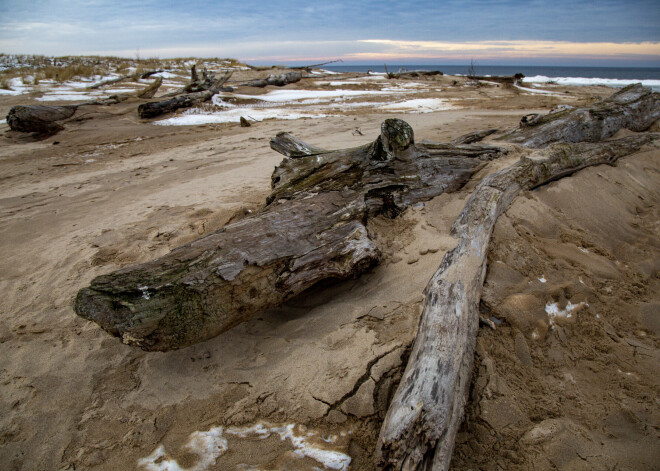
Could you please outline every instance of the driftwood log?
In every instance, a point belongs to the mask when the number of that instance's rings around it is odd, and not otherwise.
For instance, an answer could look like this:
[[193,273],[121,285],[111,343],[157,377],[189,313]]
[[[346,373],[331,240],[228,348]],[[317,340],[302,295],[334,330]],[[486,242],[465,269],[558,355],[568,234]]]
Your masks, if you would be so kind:
[[539,151],[530,158],[523,157],[518,163],[486,178],[478,186],[452,228],[452,232],[458,239],[458,245],[446,254],[439,268],[426,287],[424,308],[410,357],[399,386],[394,396],[381,429],[376,452],[376,462],[379,469],[394,470],[443,471],[448,469],[456,434],[463,418],[463,411],[469,390],[476,337],[479,322],[478,309],[485,274],[489,240],[498,217],[521,191],[529,190],[592,165],[611,164],[619,158],[632,153],[651,140],[650,134],[600,143],[556,144],[544,151]]
[[143,99],[149,99],[153,98],[162,84],[162,77],[157,77],[150,85],[139,91],[136,94],[137,97]]
[[262,88],[270,85],[273,86],[283,86],[292,83],[296,83],[302,79],[302,73],[299,71],[293,71],[282,74],[274,75],[269,75],[267,78],[254,80],[241,84],[243,86],[257,87]]
[[597,142],[610,137],[622,128],[640,132],[648,129],[660,116],[660,94],[640,84],[631,84],[603,100],[586,108],[565,109],[545,115],[526,115],[521,121],[519,128],[497,139],[521,144],[527,147],[536,148],[544,147],[553,142]]
[[[232,74],[232,71],[225,73],[223,77],[216,79],[214,75],[205,73],[203,79],[199,79],[193,67],[191,73],[195,80],[181,90],[183,94],[162,101],[144,103],[138,106],[138,114],[140,118],[145,119],[153,118],[164,114],[173,112],[179,109],[191,107],[209,100],[216,94],[224,90],[223,85],[228,81]],[[166,96],[171,96],[171,93]]]
[[162,69],[154,70],[141,73],[136,73],[125,75],[115,78],[99,82],[88,87],[90,89],[97,89],[109,85],[121,82],[130,79],[135,80],[140,79],[144,79],[148,78],[153,75],[165,71]]
[[440,76],[444,75],[442,71],[436,70],[422,70],[404,71],[402,70],[396,73],[391,73],[387,72],[386,75],[388,79],[396,79],[409,77],[411,78],[415,78],[427,76]]
[[366,219],[380,213],[393,218],[410,205],[459,188],[483,165],[498,154],[497,147],[415,144],[412,127],[400,120],[390,119],[383,123],[380,136],[371,144],[351,149],[331,151],[311,146],[286,134],[280,134],[270,142],[273,149],[287,156],[272,174],[272,191],[264,208],[255,214],[184,246],[157,260],[98,277],[78,293],[74,307],[78,314],[97,323],[111,334],[121,337],[124,342],[148,350],[166,350],[178,348],[213,337],[265,309],[279,304],[322,280],[330,278],[343,279],[356,276],[378,263],[381,256],[366,227]]
[[52,135],[64,129],[64,127],[60,122],[72,117],[76,112],[79,107],[87,105],[102,105],[107,106],[123,102],[132,97],[136,97],[144,99],[152,98],[162,84],[162,78],[157,77],[153,83],[143,89],[138,91],[134,94],[124,94],[112,95],[106,98],[75,104],[62,106],[52,105],[18,105],[11,108],[6,118],[9,125],[12,130],[22,132],[32,132],[44,135]]
[[8,124],[12,130],[22,132],[34,132],[42,134],[54,134],[65,128],[57,122],[70,118],[76,111],[79,105],[54,106],[38,105],[18,105],[11,108],[6,118]]

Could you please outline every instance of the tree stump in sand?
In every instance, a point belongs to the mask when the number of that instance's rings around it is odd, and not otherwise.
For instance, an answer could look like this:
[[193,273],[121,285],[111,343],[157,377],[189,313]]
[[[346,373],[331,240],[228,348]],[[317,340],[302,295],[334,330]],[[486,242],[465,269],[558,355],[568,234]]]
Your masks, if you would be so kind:
[[264,208],[255,214],[175,250],[160,259],[100,276],[78,294],[74,307],[78,314],[95,322],[127,343],[148,350],[167,350],[183,347],[215,336],[265,309],[279,304],[327,278],[345,279],[356,276],[378,263],[381,256],[366,227],[367,218],[380,214],[394,217],[410,205],[459,188],[483,165],[499,153],[497,148],[487,146],[415,144],[412,128],[402,120],[390,119],[383,122],[381,135],[371,144],[351,149],[332,151],[311,146],[286,134],[280,134],[270,142],[272,147],[287,156],[272,174],[272,191]]

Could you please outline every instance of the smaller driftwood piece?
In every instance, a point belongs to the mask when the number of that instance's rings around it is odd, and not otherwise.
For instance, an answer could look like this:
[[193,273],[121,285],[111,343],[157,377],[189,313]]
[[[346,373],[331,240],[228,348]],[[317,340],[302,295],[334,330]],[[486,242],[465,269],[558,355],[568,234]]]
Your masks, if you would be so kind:
[[412,127],[400,120],[388,119],[382,125],[381,134],[374,142],[357,148],[332,151],[309,145],[283,132],[271,141],[271,147],[286,156],[272,174],[272,190],[263,209],[212,234],[176,249],[160,259],[98,277],[76,297],[75,309],[78,314],[95,322],[127,343],[148,350],[169,350],[192,344],[220,334],[258,312],[279,304],[327,278],[344,279],[356,276],[378,263],[381,256],[367,229],[366,220],[379,214],[393,218],[410,205],[459,188],[480,168],[500,152],[495,147],[424,143],[415,145]]

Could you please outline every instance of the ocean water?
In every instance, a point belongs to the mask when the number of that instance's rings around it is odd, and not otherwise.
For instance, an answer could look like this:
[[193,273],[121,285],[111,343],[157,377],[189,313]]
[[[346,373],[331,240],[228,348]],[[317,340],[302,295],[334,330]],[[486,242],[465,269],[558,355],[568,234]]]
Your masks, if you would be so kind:
[[[615,87],[622,87],[634,83],[640,83],[660,92],[660,68],[586,67],[536,66],[503,66],[477,65],[475,68],[476,74],[481,76],[496,75],[510,76],[520,72],[525,75],[524,83],[546,83],[551,81],[566,85],[603,85]],[[439,70],[448,75],[467,75],[468,65],[388,65],[389,72],[396,72],[401,68],[408,70]],[[323,68],[331,71],[342,72],[385,72],[385,65],[330,65]]]

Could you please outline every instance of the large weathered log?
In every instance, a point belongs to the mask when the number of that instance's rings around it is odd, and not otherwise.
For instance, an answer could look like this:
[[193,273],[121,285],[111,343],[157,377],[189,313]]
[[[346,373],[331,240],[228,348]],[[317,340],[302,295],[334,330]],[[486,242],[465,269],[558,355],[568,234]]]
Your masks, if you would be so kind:
[[[192,83],[183,89],[187,91],[194,90],[194,91],[162,101],[145,103],[138,106],[138,111],[139,118],[146,119],[152,118],[184,108],[188,108],[207,101],[220,91],[223,91],[223,86],[231,76],[232,71],[226,73],[220,79],[216,79],[213,74],[205,74],[204,79],[191,82]],[[197,77],[196,73],[193,68],[192,76]],[[169,94],[165,96],[170,96],[173,94]]]
[[458,245],[446,254],[439,268],[426,287],[424,308],[410,357],[399,386],[392,401],[381,430],[376,452],[376,463],[382,470],[448,470],[456,434],[463,417],[463,410],[469,389],[478,322],[478,307],[485,274],[489,240],[496,220],[520,191],[529,190],[592,165],[611,164],[619,158],[634,152],[651,139],[649,134],[600,143],[557,144],[488,177],[479,184],[452,228],[452,232],[458,239]]
[[11,108],[6,118],[7,122],[12,130],[22,132],[34,132],[44,134],[53,134],[63,129],[63,126],[57,122],[71,117],[76,112],[78,105],[57,106],[35,105],[30,105],[26,106],[18,105]]
[[499,138],[511,142],[534,148],[544,147],[553,142],[596,142],[610,137],[623,128],[635,131],[645,131],[660,117],[660,95],[649,88],[637,83],[626,87],[609,97],[589,107],[573,109],[565,109],[546,115],[525,116],[522,120],[519,128]]
[[296,83],[302,79],[302,73],[298,71],[292,71],[284,74],[274,75],[269,75],[267,78],[254,80],[241,84],[243,86],[257,87],[261,88],[265,87],[269,85],[274,86],[283,86],[292,83]]
[[394,217],[410,205],[459,188],[497,152],[487,146],[468,153],[469,146],[451,146],[415,145],[412,128],[403,121],[391,119],[383,123],[380,136],[371,144],[352,149],[325,151],[280,133],[273,141],[272,148],[297,158],[285,158],[272,175],[272,190],[267,206],[257,213],[196,241],[176,249],[166,256],[148,263],[123,269],[94,279],[90,287],[79,291],[74,307],[78,314],[95,322],[127,343],[149,350],[165,350],[182,347],[215,336],[267,308],[276,305],[327,278],[343,279],[360,274],[380,260],[380,253],[370,238],[365,222],[371,216],[381,214]]
[[191,93],[172,98],[162,101],[144,103],[138,106],[138,114],[140,118],[145,119],[153,118],[168,113],[173,112],[182,108],[188,108],[193,106],[210,100],[215,93],[207,90],[207,91]]

